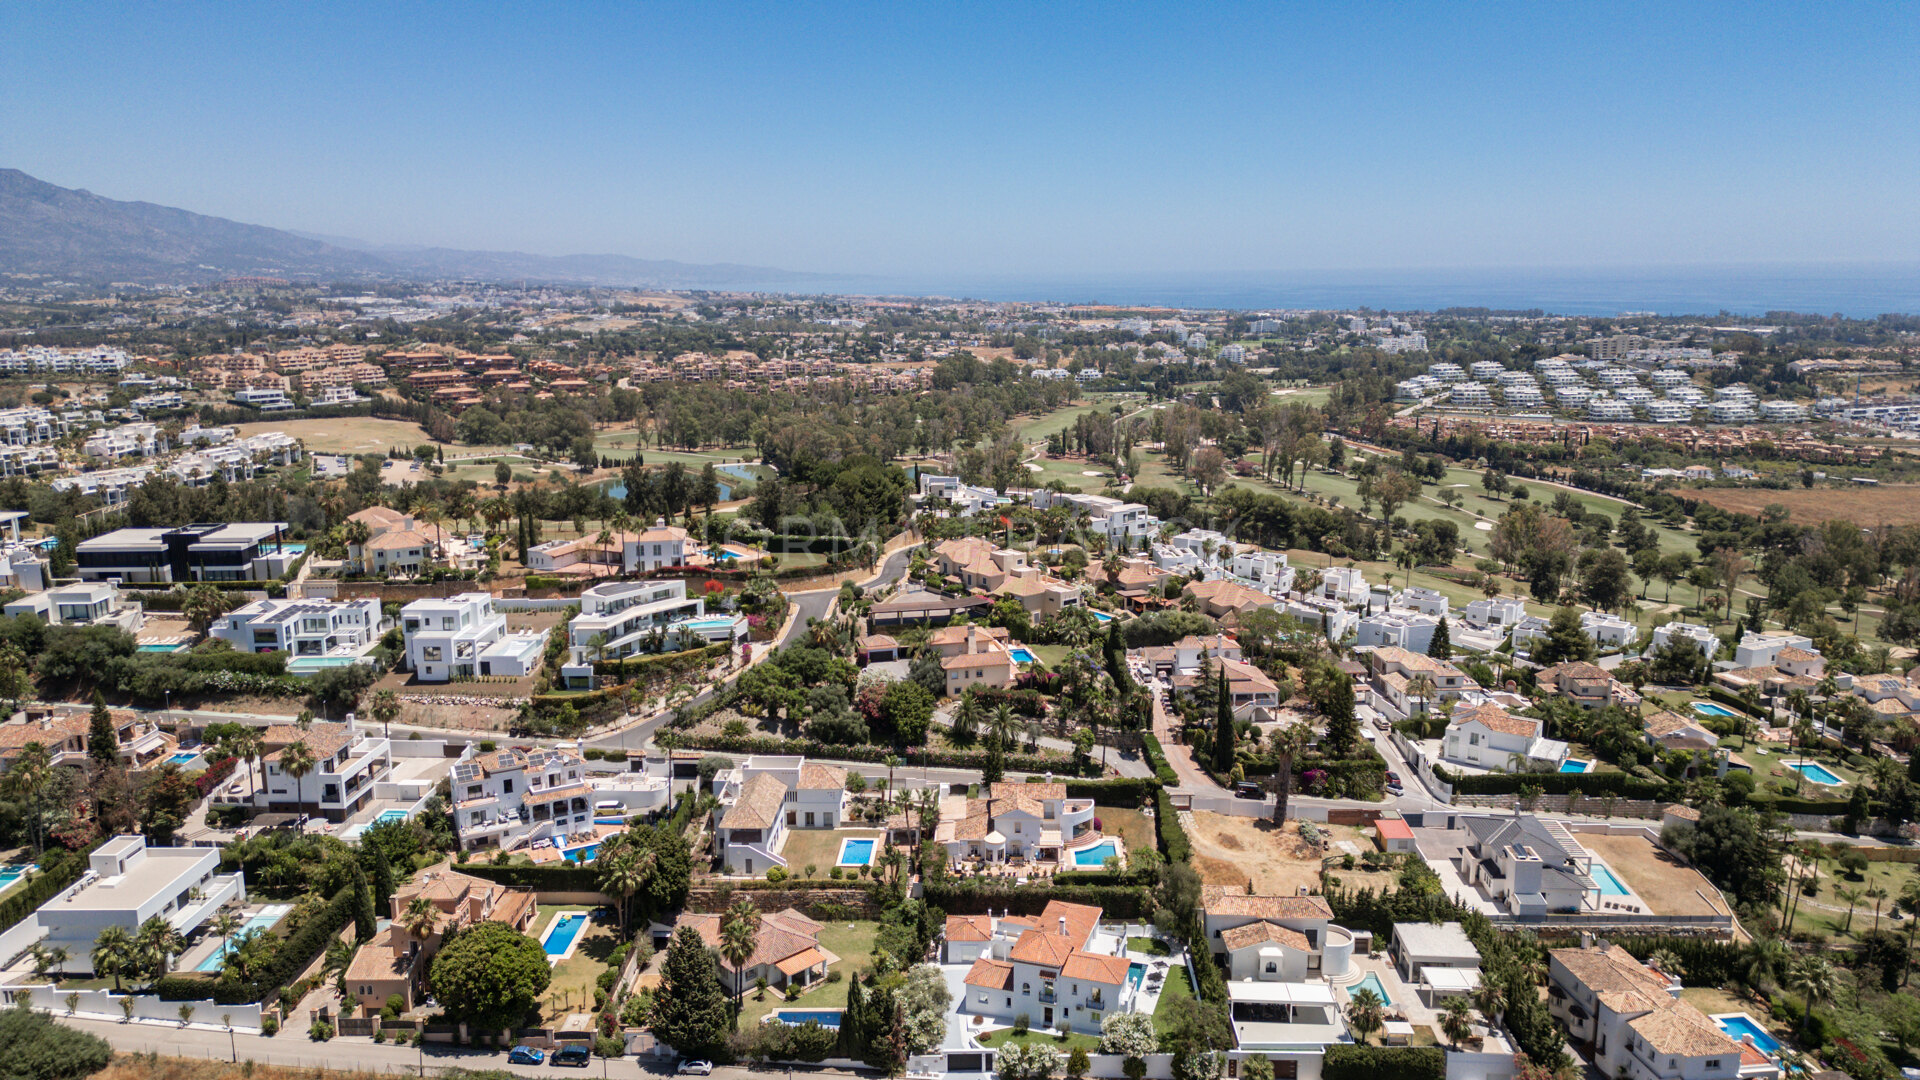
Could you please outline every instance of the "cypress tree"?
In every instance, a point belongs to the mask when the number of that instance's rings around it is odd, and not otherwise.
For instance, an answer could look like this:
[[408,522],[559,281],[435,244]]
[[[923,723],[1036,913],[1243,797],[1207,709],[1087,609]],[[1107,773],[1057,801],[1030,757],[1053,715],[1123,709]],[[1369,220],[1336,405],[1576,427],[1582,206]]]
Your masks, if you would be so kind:
[[1231,702],[1224,665],[1218,674],[1217,707],[1213,752],[1215,772],[1224,775],[1231,771],[1235,761],[1234,730]]
[[1450,634],[1447,619],[1441,618],[1436,627],[1427,653],[1431,657],[1443,660],[1451,660]]
[[93,760],[104,766],[112,766],[117,760],[118,734],[103,696],[97,689],[93,697],[88,738],[88,753]]
[[663,980],[656,997],[650,1030],[656,1038],[679,1051],[684,1057],[708,1057],[723,1047],[727,1033],[728,1002],[714,955],[693,928],[684,926],[675,932],[663,964]]
[[854,1056],[864,1052],[865,1035],[862,1024],[864,1016],[864,991],[859,973],[850,974],[846,1006],[843,1012],[838,1033],[841,1056]]
[[371,941],[377,930],[377,926],[373,893],[367,876],[357,864],[352,864],[352,880],[355,891],[355,903],[354,916],[356,937],[362,942]]
[[[1000,783],[1004,779],[1005,759],[1001,741],[997,736],[989,735],[987,742],[987,759],[982,771],[982,784]],[[1920,754],[1914,756],[1920,759]]]

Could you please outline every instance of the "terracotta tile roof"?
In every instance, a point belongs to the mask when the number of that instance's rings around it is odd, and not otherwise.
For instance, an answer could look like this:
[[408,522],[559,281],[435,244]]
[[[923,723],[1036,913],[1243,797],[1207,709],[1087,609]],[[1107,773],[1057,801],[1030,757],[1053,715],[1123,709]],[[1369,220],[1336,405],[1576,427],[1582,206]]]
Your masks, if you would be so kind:
[[1455,713],[1450,726],[1459,726],[1469,722],[1477,722],[1491,731],[1527,738],[1538,737],[1542,722],[1538,719],[1511,714],[1494,704],[1484,704],[1470,710]]
[[1189,582],[1182,591],[1195,597],[1211,607],[1222,607],[1237,610],[1249,608],[1278,605],[1279,601],[1275,597],[1224,579],[1201,582]]
[[1269,922],[1259,921],[1223,931],[1220,936],[1223,945],[1230,951],[1238,951],[1248,947],[1273,942],[1301,952],[1311,952],[1310,946],[1304,933]]
[[1656,1053],[1678,1057],[1694,1057],[1739,1053],[1739,1046],[1715,1024],[1696,1008],[1683,1002],[1674,1002],[1671,1006],[1630,1021],[1629,1025]]
[[1209,915],[1241,916],[1268,919],[1332,919],[1334,913],[1323,896],[1276,896],[1248,894],[1243,886],[1203,886],[1202,908]]
[[1784,647],[1777,654],[1776,659],[1800,662],[1822,659],[1819,654],[1793,647]]
[[1067,936],[1077,945],[1084,945],[1091,937],[1102,915],[1102,909],[1096,906],[1054,900],[1049,902],[1040,914],[1040,926],[1045,929],[1055,930],[1060,924],[1060,920],[1065,919]]
[[943,670],[1002,667],[1011,668],[1016,664],[1010,653],[998,648],[986,651],[960,654],[945,658],[941,662]]
[[991,917],[986,915],[976,916],[948,916],[945,925],[945,939],[950,942],[984,942],[991,939]]
[[1067,959],[1061,970],[1062,977],[1115,986],[1123,985],[1129,976],[1130,963],[1125,957],[1107,956],[1076,950]]
[[787,792],[786,785],[771,773],[759,773],[745,782],[737,799],[722,818],[720,827],[727,829],[770,829],[776,822]]
[[964,979],[966,985],[995,989],[1011,990],[1013,975],[1013,966],[1009,963],[983,957],[976,960]]
[[1593,992],[1629,991],[1650,992],[1667,997],[1668,979],[1648,968],[1619,945],[1612,945],[1604,950],[1597,948],[1569,948],[1549,950],[1549,956],[1560,963],[1574,977]]
[[811,762],[807,762],[802,767],[799,778],[799,790],[841,790],[845,788],[849,771],[843,767]]
[[887,635],[869,635],[860,638],[857,644],[859,649],[866,651],[893,649],[899,647],[896,639]]
[[1443,675],[1455,677],[1463,677],[1459,669],[1449,663],[1395,646],[1383,646],[1373,650],[1372,655],[1385,664],[1393,664],[1415,672],[1424,672],[1430,675]]
[[[766,965],[778,966],[818,948],[817,934],[821,926],[790,908],[780,912],[763,915],[754,953],[747,960],[741,970],[747,970]],[[709,946],[717,948],[721,944],[724,919],[723,915],[687,913],[676,919],[676,926],[692,926]],[[730,971],[735,970],[724,958],[719,958],[720,965]]]
[[263,744],[277,748],[266,756],[267,761],[278,761],[283,750],[296,742],[304,742],[317,762],[324,762],[336,754],[352,740],[353,733],[347,724],[315,723],[304,732],[296,725],[272,725],[263,732]]
[[1544,679],[1557,684],[1562,675],[1580,681],[1602,680],[1610,682],[1612,677],[1609,672],[1592,663],[1575,661],[1563,663],[1544,669],[1537,674],[1536,679]]
[[1067,938],[1046,928],[1027,931],[1020,936],[1010,951],[1008,956],[1015,961],[1049,967],[1060,967],[1075,950],[1073,943]]
[[1656,738],[1660,738],[1688,728],[1698,728],[1698,724],[1679,714],[1668,710],[1662,710],[1646,718],[1643,725],[1646,732]]
[[45,726],[37,722],[0,724],[0,748],[16,749],[37,741],[52,750],[73,737],[84,737],[90,726],[88,717],[75,713],[51,718]]

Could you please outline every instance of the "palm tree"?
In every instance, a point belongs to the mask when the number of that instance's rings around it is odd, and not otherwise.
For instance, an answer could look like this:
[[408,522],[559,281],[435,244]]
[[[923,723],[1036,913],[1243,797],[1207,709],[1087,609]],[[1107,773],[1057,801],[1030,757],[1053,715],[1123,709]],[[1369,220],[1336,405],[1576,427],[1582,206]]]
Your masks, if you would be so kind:
[[1804,1035],[1815,1006],[1819,1001],[1831,998],[1837,986],[1837,981],[1834,970],[1828,961],[1819,956],[1804,956],[1794,964],[1789,974],[1790,987],[1805,993],[1806,1005],[1800,1033]]
[[400,923],[412,937],[423,940],[432,934],[437,927],[441,914],[440,910],[425,896],[416,896],[409,901],[401,916]]
[[305,775],[311,773],[317,763],[313,753],[303,739],[292,743],[279,752],[281,772],[292,778],[295,784],[296,803],[304,808],[304,793],[301,788],[301,783]]
[[970,690],[963,694],[959,705],[955,711],[952,724],[952,738],[955,743],[962,746],[968,746],[977,740],[982,709],[977,695]]
[[133,963],[135,956],[135,946],[132,934],[122,925],[110,925],[102,930],[95,940],[89,956],[95,973],[110,975],[114,978],[115,991],[122,989],[122,976]]
[[44,744],[30,741],[22,749],[6,772],[0,775],[0,789],[10,798],[26,803],[33,846],[36,857],[42,853],[44,825],[41,803],[42,793],[48,785],[53,767],[50,752]]
[[171,959],[180,952],[184,944],[180,934],[167,922],[156,915],[144,921],[135,936],[135,963],[152,979],[158,979],[170,970]]
[[1851,920],[1854,914],[1855,907],[1864,894],[1861,890],[1837,885],[1834,891],[1837,898],[1845,901],[1848,905],[1847,916],[1842,931],[1843,935],[1850,931]]
[[1017,726],[1009,705],[1003,702],[996,709],[988,725],[989,735],[994,738],[1003,749],[1009,747]]
[[1408,683],[1408,692],[1420,699],[1420,713],[1426,713],[1427,699],[1436,689],[1435,684],[1431,677],[1422,671],[1415,675]]
[[1864,896],[1873,901],[1874,911],[1874,920],[1873,929],[1876,933],[1880,919],[1883,901],[1888,897],[1889,893],[1883,888],[1876,886],[1865,891]]
[[1383,1002],[1379,995],[1369,988],[1363,987],[1350,993],[1347,1015],[1349,1024],[1357,1037],[1357,1041],[1364,1044],[1371,1033],[1380,1029],[1384,1023]]
[[391,722],[399,716],[400,706],[396,693],[391,689],[381,689],[374,694],[371,700],[370,714],[383,725],[383,736],[387,735]]
[[1269,739],[1269,745],[1276,761],[1274,780],[1276,799],[1273,820],[1276,825],[1284,824],[1293,778],[1292,771],[1294,758],[1304,752],[1311,737],[1311,731],[1305,723],[1294,723],[1274,730]]
[[1458,995],[1451,995],[1443,999],[1440,1021],[1440,1028],[1453,1047],[1458,1049],[1462,1041],[1471,1034],[1471,1006],[1466,998]]
[[1483,981],[1471,994],[1474,1007],[1479,1010],[1483,1018],[1491,1025],[1495,1023],[1504,1010],[1506,1001],[1504,988],[1499,982]]
[[232,945],[223,958],[221,966],[221,978],[243,983],[249,982],[269,958],[269,937],[264,930],[257,928],[240,935],[232,941]]
[[608,845],[631,834],[620,834],[604,843],[596,856],[595,865],[602,891],[620,898],[619,911],[620,924],[623,931],[627,928],[632,896],[642,888],[651,876],[654,868],[655,854],[651,848],[636,849],[624,844],[617,846],[611,854],[607,850]]
[[1685,974],[1684,966],[1676,954],[1671,951],[1662,949],[1654,952],[1648,956],[1648,963],[1670,977],[1676,979],[1682,979]]
[[739,997],[743,992],[741,981],[745,965],[757,949],[757,927],[745,919],[733,917],[730,910],[729,917],[723,926],[719,951],[734,972],[734,1010],[733,1021],[736,1031],[740,1007]]

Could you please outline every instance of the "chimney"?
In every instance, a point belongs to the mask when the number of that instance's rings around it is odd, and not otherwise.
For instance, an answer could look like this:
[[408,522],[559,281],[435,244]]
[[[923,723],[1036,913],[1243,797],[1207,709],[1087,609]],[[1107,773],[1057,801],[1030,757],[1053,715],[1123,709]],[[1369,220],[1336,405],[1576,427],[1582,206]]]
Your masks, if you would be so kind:
[[1582,931],[1580,936],[1582,941],[1580,943],[1582,948],[1589,948],[1593,947],[1594,941],[1592,933],[1587,931]]
[[1067,936],[1067,920],[1061,915],[1058,919],[1059,932],[1062,937]]

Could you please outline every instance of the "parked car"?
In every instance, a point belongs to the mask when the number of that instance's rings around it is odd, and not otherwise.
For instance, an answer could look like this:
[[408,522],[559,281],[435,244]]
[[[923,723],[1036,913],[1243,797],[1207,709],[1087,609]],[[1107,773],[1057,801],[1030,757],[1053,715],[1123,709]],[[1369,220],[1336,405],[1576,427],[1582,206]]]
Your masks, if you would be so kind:
[[713,1067],[712,1062],[707,1060],[687,1060],[680,1063],[677,1070],[678,1073],[706,1076],[711,1074]]
[[1389,769],[1386,773],[1386,781],[1389,785],[1396,786],[1400,786],[1402,782],[1397,773]]
[[1390,731],[1392,726],[1390,721],[1383,717],[1372,720],[1372,726],[1383,732]]
[[568,1045],[555,1051],[551,1058],[551,1063],[555,1065],[575,1066],[584,1068],[590,1064],[591,1053],[587,1047],[578,1045]]
[[520,1064],[539,1065],[544,1063],[546,1053],[541,1048],[523,1045],[512,1047],[509,1057],[509,1064]]
[[1265,793],[1259,783],[1250,781],[1241,781],[1234,785],[1234,796],[1238,798],[1263,799]]

